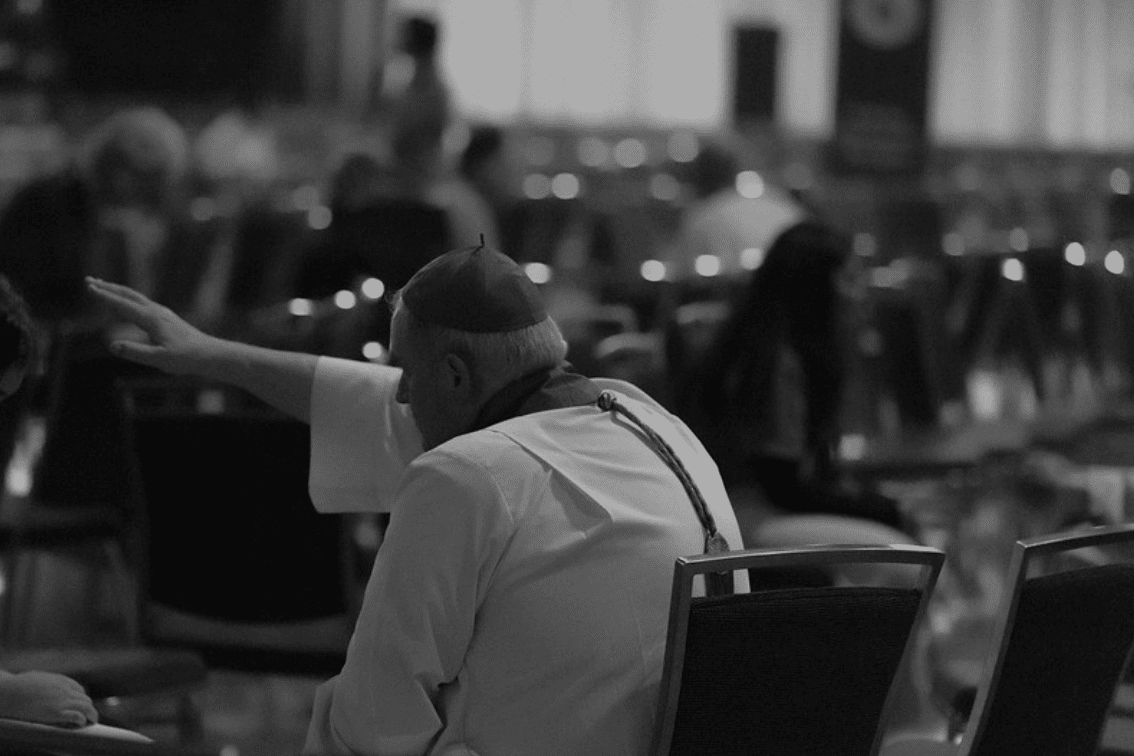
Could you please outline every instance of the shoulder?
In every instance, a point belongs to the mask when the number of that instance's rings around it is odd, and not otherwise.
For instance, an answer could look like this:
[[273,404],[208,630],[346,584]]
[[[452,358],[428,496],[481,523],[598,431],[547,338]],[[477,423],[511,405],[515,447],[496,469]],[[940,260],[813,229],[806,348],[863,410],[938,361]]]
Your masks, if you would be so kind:
[[527,499],[545,486],[549,475],[543,464],[506,435],[487,429],[462,435],[420,455],[411,462],[403,478],[398,498],[400,507],[410,500],[419,513],[442,518],[472,518],[483,521],[512,521]]
[[[484,489],[490,487],[495,489],[502,478],[522,474],[525,468],[538,468],[538,463],[525,453],[522,447],[507,435],[490,428],[460,435],[418,457],[411,467],[419,466],[449,477],[459,478],[455,485]],[[530,415],[512,420],[519,423],[529,419]]]

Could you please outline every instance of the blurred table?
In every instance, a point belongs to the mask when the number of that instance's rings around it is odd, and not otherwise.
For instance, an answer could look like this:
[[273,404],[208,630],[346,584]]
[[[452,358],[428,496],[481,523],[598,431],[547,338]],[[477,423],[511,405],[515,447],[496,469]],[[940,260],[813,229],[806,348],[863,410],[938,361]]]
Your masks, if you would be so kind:
[[[1092,412],[1046,414],[1031,420],[973,424],[868,441],[854,458],[840,461],[844,472],[862,484],[872,485],[896,499],[920,540],[948,554],[927,618],[932,632],[932,694],[938,707],[965,709],[972,704],[969,695],[981,681],[995,620],[1003,595],[1013,545],[1019,539],[1057,531],[1098,516],[1087,482],[1091,465],[1134,466],[1134,403],[1117,401],[1097,406]],[[1121,516],[1121,508],[1112,508],[1107,517]]]

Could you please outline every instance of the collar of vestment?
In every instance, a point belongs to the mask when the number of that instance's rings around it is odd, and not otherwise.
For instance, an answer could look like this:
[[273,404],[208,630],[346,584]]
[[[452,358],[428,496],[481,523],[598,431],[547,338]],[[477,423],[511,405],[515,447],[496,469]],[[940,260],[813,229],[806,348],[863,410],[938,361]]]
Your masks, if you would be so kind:
[[539,370],[524,376],[506,385],[489,398],[482,408],[469,432],[480,430],[512,418],[543,411],[596,404],[601,391],[589,378],[575,372],[567,362],[553,368]]

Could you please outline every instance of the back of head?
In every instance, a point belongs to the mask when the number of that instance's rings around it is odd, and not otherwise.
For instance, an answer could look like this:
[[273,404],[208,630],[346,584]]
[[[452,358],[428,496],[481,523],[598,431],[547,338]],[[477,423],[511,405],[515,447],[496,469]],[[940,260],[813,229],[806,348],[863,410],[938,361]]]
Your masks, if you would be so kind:
[[410,16],[404,23],[402,30],[402,49],[409,55],[417,59],[429,59],[435,55],[439,39],[439,28],[437,23],[433,20],[424,16]]
[[[797,295],[806,295],[822,284],[828,284],[850,257],[850,243],[846,237],[825,224],[810,220],[806,220],[784,230],[775,240],[769,249],[760,267],[754,275],[752,288],[771,288],[763,282],[773,278],[777,287],[788,287],[791,291],[780,291],[785,302]],[[768,295],[771,291],[763,291],[761,295]]]
[[467,178],[472,178],[484,164],[490,161],[500,154],[503,148],[504,136],[502,129],[493,125],[478,125],[471,130],[469,140],[462,154],[460,161],[460,172]]
[[166,208],[174,198],[187,170],[189,143],[184,130],[173,118],[158,108],[145,107],[119,111],[97,128],[88,140],[85,151],[85,172],[101,203],[113,205],[143,207],[154,209]]
[[845,236],[822,223],[807,220],[793,226],[780,234],[769,249],[762,264],[753,274],[736,317],[744,320],[753,332],[763,330],[769,339],[776,332],[806,359],[813,354],[817,356],[827,352],[830,346],[837,338],[838,273],[849,257],[850,245]]
[[738,169],[738,162],[734,153],[724,145],[718,142],[709,142],[703,145],[692,164],[692,183],[698,197],[705,197],[723,189],[734,186]]
[[454,352],[470,361],[480,378],[489,386],[508,382],[534,371],[558,365],[566,357],[566,344],[555,322],[549,317],[538,289],[515,261],[499,252],[482,246],[451,251],[433,260],[416,273],[396,296],[395,307],[405,315],[415,343],[413,348],[423,348],[435,354]]

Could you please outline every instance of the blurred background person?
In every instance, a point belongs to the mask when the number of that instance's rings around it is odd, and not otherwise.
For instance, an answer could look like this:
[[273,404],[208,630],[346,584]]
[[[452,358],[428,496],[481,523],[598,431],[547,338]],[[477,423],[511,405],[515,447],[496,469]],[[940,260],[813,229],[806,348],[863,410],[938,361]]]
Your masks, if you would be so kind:
[[401,23],[398,54],[391,63],[383,80],[383,92],[381,106],[395,142],[401,137],[413,134],[423,143],[440,145],[451,119],[451,106],[449,89],[442,77],[438,60],[440,37],[440,25],[433,18],[412,14]]
[[706,279],[698,270],[698,259],[707,256],[716,258],[716,279],[744,277],[758,262],[780,233],[805,219],[807,212],[790,194],[765,181],[754,171],[741,172],[736,152],[719,139],[704,143],[691,165],[690,180],[694,200],[684,212],[676,241],[671,247],[667,262],[667,277],[683,286],[695,286]]
[[808,220],[790,227],[774,240],[761,266],[753,274],[702,361],[690,368],[676,391],[679,413],[690,419],[732,485],[755,484],[774,508],[795,512],[826,512],[869,517],[893,526],[902,525],[896,509],[888,499],[843,495],[836,490],[835,455],[840,434],[839,416],[847,371],[847,358],[838,277],[850,255],[850,241],[823,224]]
[[391,192],[395,198],[418,201],[439,207],[445,211],[450,235],[450,247],[469,246],[478,244],[482,233],[488,246],[498,246],[497,224],[483,198],[470,189],[450,163],[446,148],[455,124],[447,85],[442,79],[437,56],[440,34],[439,23],[429,18],[414,15],[402,22],[400,46],[402,56],[397,58],[388,77],[392,82],[382,104],[381,120],[385,123],[393,182]]
[[208,246],[199,229],[185,217],[184,190],[189,158],[189,144],[183,128],[163,110],[150,107],[128,109],[112,115],[88,137],[79,157],[65,172],[36,179],[18,191],[0,216],[0,269],[28,296],[34,316],[50,320],[88,316],[90,304],[83,293],[83,275],[94,274],[162,296],[175,311],[189,312],[206,267]]
[[279,300],[278,271],[289,249],[305,227],[294,217],[279,212],[272,206],[272,192],[280,175],[280,159],[274,131],[241,108],[232,107],[215,116],[194,141],[193,154],[199,193],[189,208],[194,220],[211,229],[204,254],[208,262],[186,317],[204,330],[235,336],[245,332],[250,314]]

